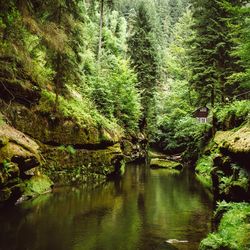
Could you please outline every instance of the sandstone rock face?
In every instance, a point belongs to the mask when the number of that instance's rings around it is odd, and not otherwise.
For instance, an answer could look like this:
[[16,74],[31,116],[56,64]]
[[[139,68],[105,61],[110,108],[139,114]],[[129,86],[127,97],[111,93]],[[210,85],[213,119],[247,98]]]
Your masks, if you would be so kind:
[[25,172],[40,165],[42,162],[38,144],[24,134],[10,126],[6,124],[2,124],[0,127],[0,201],[4,201],[9,199],[15,193],[16,197],[13,198],[18,200],[18,196],[22,196],[22,190],[20,189],[24,182],[24,179],[27,183],[30,179]]
[[210,143],[205,152],[207,156],[212,162],[210,170],[213,184],[213,190],[216,198],[220,200],[235,201],[240,201],[245,200],[250,201],[250,174],[249,170],[250,154],[250,127],[248,122],[240,127],[233,130],[225,131],[218,131],[213,139]]
[[76,183],[95,182],[104,181],[106,177],[118,171],[121,165],[123,158],[123,154],[120,147],[120,143],[101,149],[77,149],[73,151],[66,150],[68,148],[59,147],[43,146],[43,154],[46,159],[46,163],[44,166],[45,172],[51,177],[53,181],[60,184],[71,183]]
[[[97,184],[106,180],[109,176],[119,172],[121,167],[125,163],[146,157],[146,139],[142,134],[126,136],[116,128],[107,128],[101,125],[91,124],[84,124],[71,117],[65,117],[61,114],[56,114],[52,112],[42,112],[37,104],[29,107],[20,102],[14,102],[8,105],[0,99],[0,107],[10,126],[5,124],[2,129],[0,135],[0,161],[2,161],[2,165],[10,169],[7,174],[0,173],[0,183],[2,183],[2,197],[7,197],[11,193],[6,189],[10,179],[18,178],[13,185],[21,182],[23,177],[30,179],[37,175],[38,171],[34,168],[39,166],[40,174],[45,174],[56,183],[63,184],[93,183]],[[23,192],[23,187],[18,188]]]
[[93,147],[100,144],[107,145],[111,145],[116,143],[120,141],[122,135],[110,130],[105,129],[97,126],[91,125],[82,125],[78,124],[75,120],[67,118],[50,113],[44,113],[40,111],[35,108],[29,109],[21,105],[15,104],[10,107],[8,112],[6,115],[11,122],[14,127],[24,133],[29,135],[44,144],[55,145],[76,145],[80,147]]
[[214,141],[218,144],[220,148],[226,149],[230,152],[236,154],[250,154],[250,123],[249,123],[236,131],[218,131],[215,136]]

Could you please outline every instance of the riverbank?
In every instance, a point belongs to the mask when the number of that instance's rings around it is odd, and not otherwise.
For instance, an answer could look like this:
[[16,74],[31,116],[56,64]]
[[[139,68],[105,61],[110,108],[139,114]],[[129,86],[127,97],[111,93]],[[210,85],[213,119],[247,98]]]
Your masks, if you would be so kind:
[[[1,119],[0,128],[0,201],[5,201],[10,200],[15,202],[25,195],[25,199],[35,196],[48,191],[54,184],[61,185],[88,183],[99,184],[107,180],[109,176],[119,172],[122,166],[127,162],[138,160],[145,159],[146,155],[146,139],[144,135],[140,133],[127,133],[122,127],[107,121],[101,125],[85,121],[75,117],[73,112],[71,117],[65,115],[59,111],[55,113],[51,110],[44,111],[41,107],[41,103],[28,107],[16,100],[8,104],[0,98]],[[38,191],[33,188],[32,195],[26,195],[22,186],[29,187],[30,180],[38,180],[40,176],[44,176],[43,180],[48,179],[48,183],[44,183],[44,188],[40,187]],[[26,90],[29,94],[31,89]]]
[[[229,117],[225,117],[224,122],[218,125],[222,130],[217,131],[215,135],[204,149],[201,157],[198,161],[196,167],[196,172],[198,179],[212,191],[217,202],[214,219],[217,229],[201,242],[200,249],[220,249],[224,248],[229,249],[248,249],[250,240],[249,215],[250,193],[250,172],[249,168],[250,156],[250,124],[246,117],[239,122],[234,115],[230,119],[230,113],[227,113]],[[236,128],[234,124],[240,125]]]

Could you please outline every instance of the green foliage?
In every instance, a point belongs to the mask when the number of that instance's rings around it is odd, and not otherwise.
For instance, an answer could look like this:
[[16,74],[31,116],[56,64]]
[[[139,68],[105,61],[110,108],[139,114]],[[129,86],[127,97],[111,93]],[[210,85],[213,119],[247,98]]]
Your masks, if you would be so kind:
[[190,29],[193,22],[191,10],[187,9],[186,11],[174,27],[172,35],[173,40],[165,51],[165,58],[167,77],[164,83],[158,89],[157,94],[155,94],[156,111],[155,109],[156,119],[152,119],[150,126],[152,143],[171,153],[190,152],[189,157],[191,158],[196,156],[203,140],[204,136],[209,129],[210,125],[201,124],[193,117],[193,113],[196,108],[193,104],[193,99],[197,99],[195,93],[191,91],[188,83],[188,79],[191,73],[189,66],[189,58],[188,54],[189,48],[187,41],[193,37],[193,31]]
[[196,37],[191,41],[192,48],[190,55],[192,59],[190,65],[192,69],[191,83],[192,87],[197,91],[199,98],[199,102],[201,105],[205,105],[210,102],[212,107],[216,103],[220,103],[225,101],[226,96],[232,96],[234,93],[235,86],[231,86],[228,80],[232,73],[240,70],[237,64],[237,58],[231,55],[232,50],[234,45],[230,39],[232,34],[230,29],[227,24],[229,19],[233,17],[233,14],[225,7],[225,3],[232,2],[238,7],[242,5],[241,1],[237,1],[221,0],[213,2],[208,0],[204,1],[198,0],[193,0],[194,19],[195,23],[193,27],[196,32]]
[[213,156],[202,156],[198,161],[196,165],[195,170],[197,174],[197,178],[207,187],[212,187],[212,182],[211,173],[213,169]]
[[219,106],[215,111],[215,116],[220,124],[224,124],[233,119],[235,120],[233,121],[238,121],[238,124],[240,124],[245,121],[249,119],[250,109],[250,101],[248,100],[243,100],[241,101],[235,101],[224,106]]
[[[71,1],[62,0],[53,2],[38,2],[33,0],[17,5],[13,0],[0,4],[4,11],[0,13],[0,34],[3,38],[0,42],[0,49],[3,55],[14,57],[24,69],[20,75],[29,79],[31,84],[42,88],[42,97],[40,101],[41,111],[48,112],[56,111],[67,117],[72,117],[82,124],[95,124],[112,128],[121,126],[130,131],[137,129],[141,113],[140,94],[137,88],[137,77],[132,68],[126,54],[127,48],[127,20],[117,11],[105,10],[103,34],[103,42],[101,65],[96,62],[99,26],[99,13],[93,10],[98,10],[97,2],[90,4],[83,0]],[[2,63],[0,67],[6,67],[10,64],[11,77],[16,78],[20,70],[16,63]]]
[[62,145],[57,148],[60,150],[66,152],[71,155],[73,155],[77,152],[76,151],[73,146],[69,145],[66,147],[63,145]]
[[[63,117],[71,119],[75,119],[78,123],[84,126],[92,125],[97,126],[99,125],[105,128],[111,129],[121,130],[117,124],[113,121],[109,120],[99,113],[95,106],[88,98],[84,98],[75,90],[71,88],[69,91],[73,97],[70,98],[66,98],[62,96],[59,96],[59,104],[57,108],[57,112],[63,116]],[[47,91],[43,91],[39,104],[39,109],[43,112],[48,113],[53,112],[53,108],[55,104],[55,94],[51,92]]]
[[120,125],[127,129],[136,130],[138,127],[138,122],[141,116],[141,112],[140,95],[136,88],[137,80],[135,73],[130,69],[127,61],[122,59],[116,60],[112,62],[112,71],[108,70],[102,70],[102,74],[97,78],[91,79],[93,84],[92,91],[92,97],[101,113],[105,115],[108,119],[116,119]]
[[128,43],[129,47],[129,53],[132,60],[132,64],[135,68],[138,78],[139,84],[138,86],[142,92],[143,116],[143,121],[141,125],[142,129],[144,129],[147,127],[146,120],[149,114],[152,101],[153,94],[157,85],[157,80],[159,76],[159,69],[158,65],[159,61],[157,47],[157,40],[155,36],[156,34],[154,31],[154,23],[151,22],[149,12],[150,14],[149,6],[141,2],[137,8],[136,15],[133,20],[134,24]]
[[218,204],[217,212],[221,210],[227,210],[227,211],[222,218],[217,232],[209,234],[207,238],[203,240],[200,245],[200,250],[222,249],[226,249],[243,250],[250,248],[250,230],[249,226],[250,210],[250,205],[247,203],[230,203],[222,202]]
[[[241,95],[238,97],[245,99],[249,97],[248,91],[250,91],[250,65],[249,61],[250,57],[249,58],[250,44],[250,38],[249,34],[250,22],[249,16],[250,12],[250,7],[244,4],[241,8],[237,6],[230,2],[224,2],[225,6],[230,13],[233,17],[228,20],[228,26],[231,31],[231,40],[235,46],[231,52],[232,56],[236,57],[238,59],[237,63],[241,68],[241,70],[232,73],[232,74],[229,78],[229,83],[235,87],[236,84],[237,90]],[[242,1],[241,2],[246,3],[249,1]],[[246,95],[243,94],[246,93]]]
[[[210,127],[209,125],[200,123],[194,118],[187,114],[183,115],[183,113],[177,112],[181,110],[175,110],[175,113],[168,113],[165,118],[160,122],[162,123],[157,124],[161,131],[158,133],[159,139],[164,146],[165,144],[164,150],[175,153],[182,152],[188,149],[191,158],[197,154],[205,133],[207,132]],[[184,118],[180,118],[181,115]],[[191,154],[192,151],[192,156]]]
[[12,170],[11,165],[11,164],[8,160],[4,160],[2,163],[3,168],[1,169],[2,171],[7,177],[10,176],[10,175],[12,171],[10,170]]
[[227,195],[230,193],[231,188],[235,186],[240,187],[246,191],[247,192],[249,184],[249,176],[246,170],[243,169],[239,166],[235,164],[232,164],[231,167],[233,171],[233,174],[229,176],[225,176],[223,175],[220,179],[219,190],[220,188],[220,193],[223,193]]

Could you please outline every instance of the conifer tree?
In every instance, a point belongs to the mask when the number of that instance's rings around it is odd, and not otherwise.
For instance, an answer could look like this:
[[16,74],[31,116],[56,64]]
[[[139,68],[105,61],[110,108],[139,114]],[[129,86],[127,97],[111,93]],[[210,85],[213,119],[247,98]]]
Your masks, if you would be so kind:
[[[193,48],[191,53],[192,61],[191,65],[193,72],[191,81],[192,87],[196,90],[199,95],[199,103],[204,105],[210,103],[212,107],[217,102],[224,102],[226,97],[231,95],[232,90],[227,85],[228,78],[233,72],[237,70],[238,66],[236,63],[236,58],[231,55],[232,47],[232,43],[229,38],[230,34],[230,31],[227,25],[227,18],[230,18],[231,13],[223,6],[223,0],[213,1],[205,0],[192,0],[193,6],[195,23],[194,28],[196,31],[196,36],[192,43]],[[241,1],[228,0],[228,2],[234,2],[234,4],[240,4]]]
[[250,7],[246,5],[247,1],[243,2],[242,7],[236,6],[227,2],[224,3],[225,8],[227,8],[231,13],[232,18],[228,19],[228,26],[231,32],[231,36],[230,38],[234,45],[231,55],[238,58],[238,65],[240,66],[240,70],[238,72],[234,72],[230,77],[229,81],[230,85],[234,87],[236,96],[242,99],[248,98],[250,95],[250,35],[250,17],[249,19],[250,13]]
[[157,46],[157,42],[154,36],[152,23],[150,23],[150,18],[148,14],[149,13],[145,5],[141,3],[138,8],[136,15],[136,19],[134,21],[133,32],[129,40],[129,53],[131,57],[133,66],[134,66],[137,73],[139,83],[139,87],[142,93],[142,104],[144,109],[142,122],[141,127],[142,130],[147,127],[147,118],[149,114],[152,99],[155,87],[157,85],[158,73],[158,55],[156,50]]

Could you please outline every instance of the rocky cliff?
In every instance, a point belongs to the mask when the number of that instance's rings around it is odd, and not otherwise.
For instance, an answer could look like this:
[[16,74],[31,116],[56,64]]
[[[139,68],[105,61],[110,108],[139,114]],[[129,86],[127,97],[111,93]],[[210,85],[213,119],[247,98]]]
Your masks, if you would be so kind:
[[[47,110],[41,109],[41,89],[28,79],[22,79],[9,82],[8,75],[9,74],[5,73],[5,79],[0,81],[0,110],[2,114],[0,132],[0,178],[1,200],[8,200],[16,191],[16,186],[30,178],[25,171],[36,168],[37,170],[33,172],[33,176],[39,176],[46,174],[53,182],[61,184],[91,182],[99,183],[105,180],[113,174],[119,172],[121,166],[127,161],[131,161],[145,157],[145,151],[146,141],[144,135],[128,135],[123,130],[116,127],[112,128],[111,126],[108,128],[101,124],[87,123],[78,119],[73,116],[66,116],[61,112],[54,111],[52,108]],[[24,189],[19,188],[19,193]],[[36,182],[35,177],[32,182]]]

